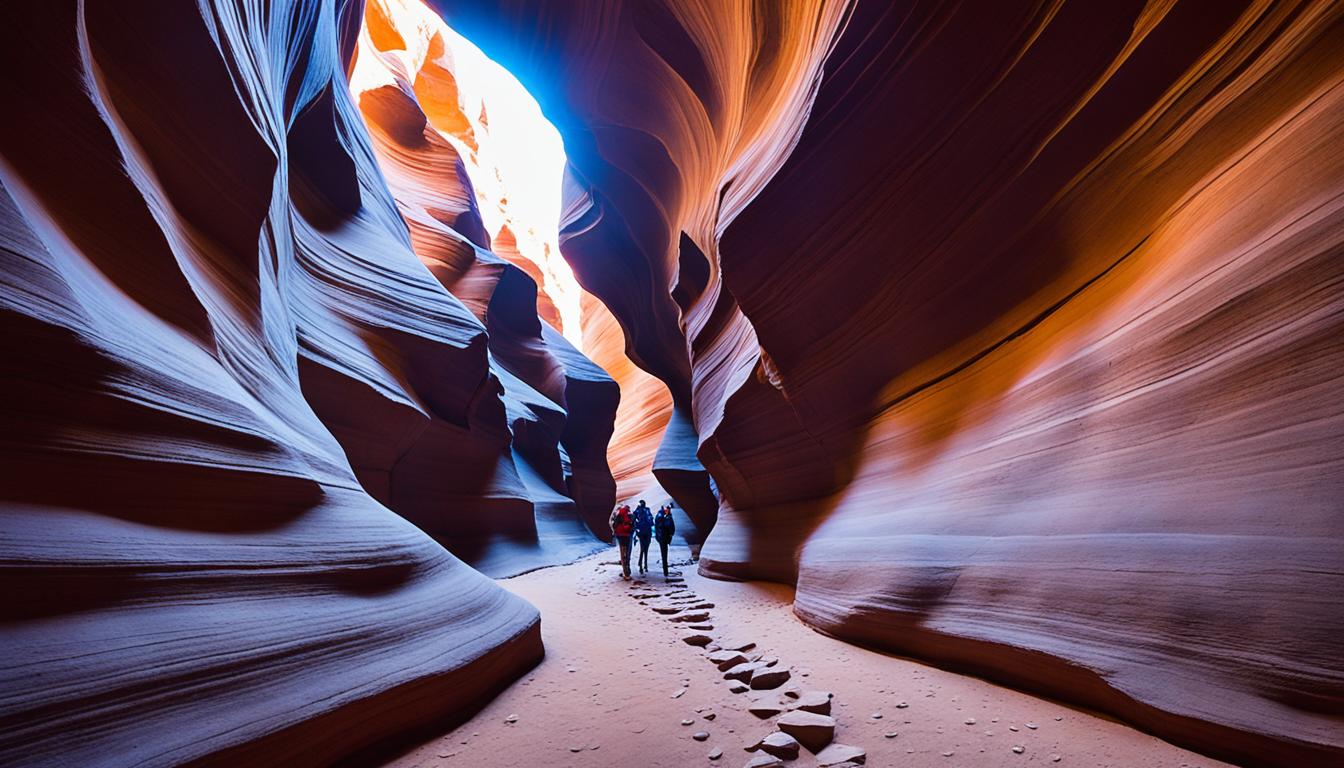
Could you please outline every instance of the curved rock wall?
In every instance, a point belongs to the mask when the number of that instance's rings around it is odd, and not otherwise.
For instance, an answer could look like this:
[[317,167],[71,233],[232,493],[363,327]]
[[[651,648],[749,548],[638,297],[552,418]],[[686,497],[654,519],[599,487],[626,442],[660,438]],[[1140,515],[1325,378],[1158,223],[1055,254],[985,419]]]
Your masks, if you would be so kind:
[[516,0],[487,9],[441,0],[453,23],[521,76],[562,129],[582,188],[566,249],[579,277],[617,316],[635,362],[667,383],[694,431],[669,429],[671,447],[694,445],[723,502],[700,564],[708,574],[797,582],[797,613],[839,637],[931,658],[1110,711],[1182,744],[1251,764],[1302,765],[1338,762],[1344,694],[1344,613],[1337,599],[1344,573],[1341,308],[1341,77],[1344,73],[1344,11],[1330,2],[998,3],[723,4],[682,0],[572,7]]
[[[464,187],[440,183],[458,170],[447,156],[416,146],[419,180],[378,171],[388,148],[416,137],[368,135],[346,85],[363,9],[345,4],[126,4],[54,2],[8,7],[0,31],[1,93],[10,110],[0,125],[0,581],[7,600],[0,621],[0,763],[30,765],[319,765],[377,743],[396,732],[462,716],[542,657],[538,612],[444,550],[425,530],[492,570],[515,570],[561,559],[595,543],[581,521],[604,517],[614,492],[604,457],[618,395],[611,380],[537,320],[535,285],[521,270],[482,248]],[[393,88],[382,105],[392,116],[410,113]],[[437,208],[408,192],[433,183]]]

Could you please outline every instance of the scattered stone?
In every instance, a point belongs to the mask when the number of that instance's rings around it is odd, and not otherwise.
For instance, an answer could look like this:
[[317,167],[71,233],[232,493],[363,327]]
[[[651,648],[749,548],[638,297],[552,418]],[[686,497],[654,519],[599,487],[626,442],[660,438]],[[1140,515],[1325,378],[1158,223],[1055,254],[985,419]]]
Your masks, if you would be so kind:
[[966,718],[963,722],[967,725],[972,725],[976,724],[976,719],[974,718]]
[[695,740],[703,742],[709,739],[710,735],[708,732],[703,731],[699,731],[694,733],[692,737]]
[[568,749],[573,753],[577,753],[583,750],[583,746],[572,746]]
[[756,662],[758,669],[750,680],[750,687],[759,690],[766,690],[778,688],[789,680],[791,675],[788,669],[771,669],[766,666],[762,666],[760,662]]
[[774,699],[767,697],[759,697],[754,699],[748,707],[748,711],[759,718],[764,719],[775,716],[783,711],[783,707]]
[[1059,762],[1063,759],[1059,754],[1050,754],[1049,758],[1051,762]]
[[599,749],[600,749],[600,744],[594,744],[589,747],[590,751],[595,751]]
[[1019,732],[1020,729],[1015,726],[1009,726],[1008,729],[1013,732]]
[[894,706],[898,709],[904,709],[909,706],[907,702],[901,701]]
[[712,631],[715,627],[711,624],[694,624],[689,626],[689,629],[697,631],[705,632]]
[[704,714],[703,718],[708,721],[713,721],[717,716],[715,712],[711,711]]
[[798,672],[801,677],[809,677],[811,673],[810,668],[800,668]]
[[715,665],[723,673],[740,664],[747,663],[746,657],[742,654],[738,652],[730,650],[721,650],[708,654],[708,660]]
[[1034,730],[1038,729],[1038,725],[1034,723],[1027,723],[1023,724],[1029,729]]
[[670,698],[675,699],[679,698],[686,693],[687,688],[680,688],[670,695]]
[[736,694],[743,693],[750,690],[749,686],[740,682],[734,682],[729,688],[729,692]]
[[816,753],[826,746],[832,741],[836,724],[832,717],[805,711],[793,711],[781,717],[777,722],[777,727],[782,731],[792,736],[810,751]]
[[817,765],[823,768],[845,764],[857,764],[861,765],[866,763],[866,752],[863,748],[836,743],[832,743],[816,755]]
[[689,719],[684,719],[680,722],[682,726],[689,726],[693,724],[695,720]]
[[833,695],[829,692],[813,690],[798,694],[795,709],[822,715],[830,715]]
[[774,656],[763,656],[758,659],[767,667],[772,667],[776,665],[779,661],[778,657]]
[[881,712],[874,712],[870,714],[870,718],[874,720],[880,720],[883,716]]
[[723,754],[722,749],[718,748],[715,748],[708,753],[707,758],[712,761],[716,761],[720,759]]
[[723,648],[727,650],[746,651],[754,648],[756,644],[752,641],[743,641],[739,639],[734,639],[723,643]]
[[1056,721],[1062,721],[1062,716],[1058,716],[1054,717],[1055,722]]
[[744,768],[781,768],[785,764],[774,756],[766,754],[759,754],[749,759],[744,765]]
[[745,748],[749,751],[762,751],[784,760],[794,760],[799,756],[800,744],[796,739],[786,733],[776,731],[769,734],[751,747]]
[[519,720],[519,716],[516,714],[510,714],[505,718],[505,722],[510,723],[515,723]]
[[745,683],[750,683],[758,669],[765,669],[754,662],[744,662],[736,665],[724,672],[724,679],[733,680],[739,680]]
[[668,621],[679,622],[700,623],[709,619],[710,615],[708,612],[698,611],[699,612],[685,613],[670,617]]
[[940,754],[944,757],[950,757],[954,755],[954,751],[945,751]]
[[711,636],[701,633],[691,633],[682,636],[682,641],[689,645],[703,647],[707,645],[713,640]]
[[1024,753],[1025,749],[1024,745],[1014,745],[1011,749],[1012,752],[1016,754],[1020,754]]
[[652,610],[657,613],[664,615],[671,615],[679,613],[684,609],[677,607],[654,606]]
[[894,731],[884,733],[884,737],[890,739],[898,737],[898,733]]

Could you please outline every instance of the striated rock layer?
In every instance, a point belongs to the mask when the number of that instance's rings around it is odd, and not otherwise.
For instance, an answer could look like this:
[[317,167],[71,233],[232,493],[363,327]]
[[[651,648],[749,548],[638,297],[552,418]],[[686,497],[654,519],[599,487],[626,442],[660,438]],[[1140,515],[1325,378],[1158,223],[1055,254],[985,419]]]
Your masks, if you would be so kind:
[[[371,115],[396,135],[368,134],[346,87],[363,9],[351,4],[125,4],[56,2],[7,7],[0,29],[1,92],[10,110],[0,128],[0,586],[8,597],[0,619],[0,763],[32,765],[322,765],[404,730],[462,716],[542,657],[538,612],[444,550],[427,532],[496,573],[555,562],[596,544],[588,530],[615,495],[604,457],[618,396],[611,379],[537,319],[536,286],[521,270],[483,247],[464,186],[443,183],[460,170],[446,153],[400,129],[417,114],[399,82],[389,82]],[[394,145],[424,165],[387,163]],[[413,196],[418,184],[434,190],[437,200]]]
[[1344,586],[1344,333],[1341,121],[1344,117],[1344,9],[1331,2],[1145,2],[958,5],[916,2],[733,4],[688,0],[572,6],[516,0],[491,7],[437,0],[454,24],[521,76],[564,132],[576,182],[564,247],[579,279],[613,311],[634,362],[669,385],[674,409],[663,445],[675,466],[707,468],[722,503],[700,567],[711,575],[796,582],[798,615],[836,636],[937,660],[1109,711],[1174,741],[1241,762],[1282,765],[1332,764],[1344,758],[1344,607],[1336,597]]

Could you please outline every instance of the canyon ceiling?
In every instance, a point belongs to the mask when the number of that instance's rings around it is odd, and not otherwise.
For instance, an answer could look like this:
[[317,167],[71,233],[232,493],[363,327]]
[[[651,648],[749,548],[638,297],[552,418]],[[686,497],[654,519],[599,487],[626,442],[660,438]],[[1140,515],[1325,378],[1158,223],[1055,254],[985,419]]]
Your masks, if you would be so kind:
[[436,20],[399,27],[406,0],[170,3],[147,8],[91,0],[7,6],[0,41],[6,119],[0,122],[0,554],[8,603],[0,629],[0,763],[319,764],[470,712],[542,657],[538,611],[489,579],[598,551],[613,501],[662,488],[680,504],[704,574],[794,584],[799,617],[841,639],[926,659],[1111,713],[1176,743],[1249,765],[1329,765],[1344,757],[1344,90],[1344,5],[1328,2],[857,2],[432,0],[447,23],[517,75],[562,134],[568,155],[559,246],[583,289],[581,346],[512,233],[488,233],[461,155],[482,123],[465,120]]

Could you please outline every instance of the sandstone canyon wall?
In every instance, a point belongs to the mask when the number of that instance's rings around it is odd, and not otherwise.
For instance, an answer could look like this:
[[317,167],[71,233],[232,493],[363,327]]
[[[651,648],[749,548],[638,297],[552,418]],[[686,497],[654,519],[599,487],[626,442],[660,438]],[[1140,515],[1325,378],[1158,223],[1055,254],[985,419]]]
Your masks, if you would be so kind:
[[533,279],[481,242],[459,167],[430,133],[395,54],[381,60],[386,81],[366,96],[371,137],[347,88],[364,9],[351,3],[38,3],[6,6],[0,32],[4,118],[0,127],[0,570],[6,605],[0,620],[0,763],[30,765],[323,765],[399,731],[463,715],[542,657],[538,613],[436,543],[495,573],[568,559],[597,545],[585,523],[603,525],[615,491],[604,457],[618,395],[612,380],[539,320]]
[[[721,502],[700,566],[709,575],[795,582],[799,616],[844,639],[929,658],[1112,712],[1173,741],[1250,764],[1335,764],[1344,751],[1344,437],[1344,209],[1344,7],[1332,2],[726,3],[691,0],[567,5],[507,0],[488,7],[436,0],[451,22],[519,74],[561,128],[579,185],[564,247],[581,281],[614,312],[636,364],[669,385],[674,413],[664,446],[683,479],[700,478],[691,456],[710,473]],[[691,510],[706,498],[667,484]]]

